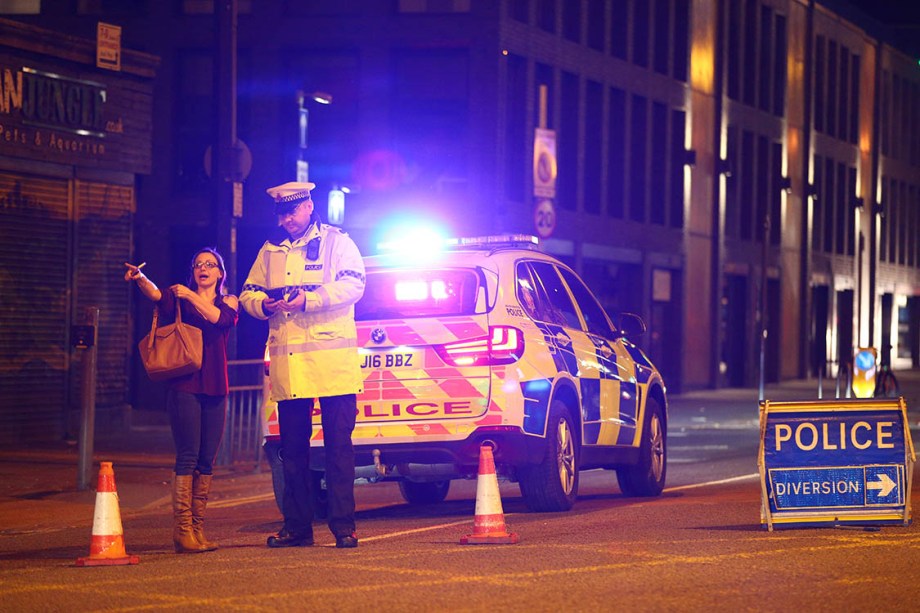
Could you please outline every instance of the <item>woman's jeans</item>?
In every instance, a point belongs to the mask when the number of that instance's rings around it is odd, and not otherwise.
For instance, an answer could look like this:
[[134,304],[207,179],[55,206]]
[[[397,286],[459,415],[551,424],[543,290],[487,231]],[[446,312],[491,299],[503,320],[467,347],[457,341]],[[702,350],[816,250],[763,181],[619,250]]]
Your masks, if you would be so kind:
[[167,395],[167,405],[176,453],[174,472],[178,475],[191,475],[197,470],[201,475],[213,475],[213,464],[223,435],[227,406],[227,396],[213,396],[201,394],[193,394],[170,389]]

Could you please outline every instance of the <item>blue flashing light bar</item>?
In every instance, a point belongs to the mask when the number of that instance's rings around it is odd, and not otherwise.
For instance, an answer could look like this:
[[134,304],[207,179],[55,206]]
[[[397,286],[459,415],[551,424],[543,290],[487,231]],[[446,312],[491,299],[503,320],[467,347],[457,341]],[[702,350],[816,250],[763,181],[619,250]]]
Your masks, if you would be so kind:
[[446,246],[461,247],[490,246],[503,245],[517,245],[534,246],[539,244],[539,240],[536,236],[523,234],[505,234],[501,235],[496,235],[477,237],[448,238],[444,242]]

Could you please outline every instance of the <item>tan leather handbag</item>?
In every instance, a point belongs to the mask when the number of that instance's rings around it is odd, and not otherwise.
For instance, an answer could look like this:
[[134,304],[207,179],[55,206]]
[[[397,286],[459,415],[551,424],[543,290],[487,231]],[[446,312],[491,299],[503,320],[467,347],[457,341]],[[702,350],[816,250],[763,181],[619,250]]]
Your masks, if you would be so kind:
[[162,381],[193,373],[201,368],[203,347],[202,331],[196,327],[183,323],[181,317],[181,306],[177,301],[175,323],[158,327],[158,308],[154,309],[153,319],[150,333],[139,342],[138,347],[143,364],[150,379],[154,381]]

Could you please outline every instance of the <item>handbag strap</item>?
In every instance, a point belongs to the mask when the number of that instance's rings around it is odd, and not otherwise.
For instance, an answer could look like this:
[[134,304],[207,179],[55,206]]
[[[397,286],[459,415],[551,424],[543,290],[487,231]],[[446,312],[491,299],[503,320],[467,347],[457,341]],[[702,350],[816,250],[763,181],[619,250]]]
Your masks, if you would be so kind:
[[[148,349],[152,349],[158,325],[159,309],[155,305],[154,310],[150,334],[148,336]],[[182,324],[181,313],[181,305],[178,299],[176,299],[176,312],[175,323]]]

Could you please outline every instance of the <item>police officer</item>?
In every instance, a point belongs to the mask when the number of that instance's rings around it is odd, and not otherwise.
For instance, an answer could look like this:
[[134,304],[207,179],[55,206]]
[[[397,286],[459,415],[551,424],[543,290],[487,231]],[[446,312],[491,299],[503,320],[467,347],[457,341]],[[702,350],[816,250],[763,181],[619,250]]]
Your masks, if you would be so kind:
[[362,387],[353,305],[362,297],[365,286],[365,270],[361,256],[354,242],[338,228],[321,223],[310,195],[316,184],[307,182],[291,182],[266,190],[273,200],[280,229],[278,236],[264,243],[247,277],[239,301],[252,317],[269,320],[270,383],[272,399],[278,402],[284,481],[282,508],[285,523],[278,534],[268,537],[267,544],[272,548],[313,545],[310,446],[314,398],[319,398],[325,453],[325,469],[328,497],[328,525],[339,549],[359,546],[355,533],[354,454],[351,438],[356,418],[356,395]]

